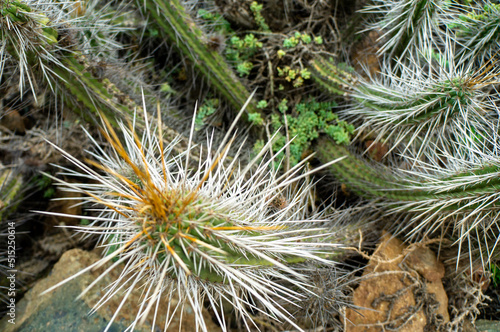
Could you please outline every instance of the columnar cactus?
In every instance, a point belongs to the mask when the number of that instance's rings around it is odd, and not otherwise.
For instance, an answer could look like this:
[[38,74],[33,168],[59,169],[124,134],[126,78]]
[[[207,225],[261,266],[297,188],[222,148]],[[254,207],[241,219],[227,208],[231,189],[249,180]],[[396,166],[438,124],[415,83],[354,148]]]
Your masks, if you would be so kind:
[[[80,3],[63,3],[56,1],[41,2],[37,1],[4,1],[1,8],[0,29],[0,77],[7,86],[9,78],[2,77],[4,67],[16,67],[10,74],[14,78],[18,72],[20,77],[19,88],[21,96],[27,81],[35,98],[41,87],[48,87],[64,101],[68,109],[80,115],[87,121],[95,123],[100,116],[104,116],[116,127],[119,120],[135,118],[138,128],[144,128],[141,109],[146,100],[135,100],[126,92],[122,90],[108,78],[99,76],[99,67],[106,67],[113,52],[118,46],[110,37],[116,32],[117,28],[112,26],[109,21],[113,18],[114,13],[101,12],[94,8],[97,4],[93,1],[86,3],[87,12],[83,10]],[[131,77],[132,73],[128,73],[131,86],[136,84]],[[172,115],[168,109],[164,109],[164,117]],[[168,133],[174,132],[173,137],[177,135],[175,131],[166,127]],[[126,79],[120,83],[129,84]],[[149,89],[145,84],[140,88]]]
[[[1,1],[0,6],[0,78],[4,70],[4,67],[15,63],[20,76],[19,83],[19,88],[21,92],[27,83],[35,93],[36,79],[33,67],[37,67],[48,78],[53,71],[48,67],[49,63],[54,63],[60,67],[61,63],[54,55],[53,49],[55,44],[57,44],[58,34],[56,28],[64,24],[59,20],[51,20],[41,8],[43,6],[35,1],[24,2],[14,1]],[[53,9],[51,4],[46,4],[45,9],[48,13]]]
[[364,12],[378,14],[381,16],[380,20],[373,24],[371,28],[381,31],[382,36],[380,38],[383,44],[379,51],[385,58],[390,60],[399,59],[405,62],[405,57],[416,53],[423,50],[427,50],[440,41],[434,38],[440,23],[440,15],[449,4],[443,0],[405,0],[401,1],[389,0],[376,0],[373,5],[365,7]]
[[[436,157],[434,166],[428,165],[427,171],[418,170],[412,172],[392,170],[382,165],[370,164],[347,149],[324,139],[316,147],[319,159],[323,161],[341,157],[346,157],[329,167],[341,182],[346,183],[352,191],[365,198],[375,200],[384,211],[391,214],[403,212],[412,214],[410,225],[411,230],[405,227],[398,227],[398,231],[410,238],[419,238],[446,229],[451,230],[458,244],[479,246],[481,262],[486,265],[499,257],[497,246],[500,240],[499,233],[499,184],[497,179],[500,175],[499,157],[485,156],[468,161],[446,154]],[[438,164],[447,159],[455,161],[455,166],[446,169]],[[482,155],[482,151],[477,151],[476,155]]]
[[391,149],[401,146],[402,154],[408,149],[418,158],[422,153],[430,153],[437,148],[457,149],[460,145],[462,149],[483,144],[485,138],[494,129],[489,117],[497,112],[496,102],[497,97],[487,95],[484,88],[495,83],[494,69],[476,71],[470,66],[466,67],[455,65],[451,56],[445,57],[446,61],[438,63],[430,59],[426,61],[424,67],[416,66],[408,67],[401,64],[399,76],[387,72],[380,80],[363,81],[354,86],[351,96],[355,102],[351,107],[342,112],[349,121],[362,123],[357,129],[362,135],[374,137],[376,141],[384,141],[391,145]]
[[[383,30],[385,43],[381,50],[385,58],[379,78],[348,80],[339,68],[324,59],[315,59],[312,64],[318,78],[326,88],[335,93],[338,88],[351,98],[352,104],[340,112],[348,119],[357,123],[358,138],[367,139],[385,144],[389,152],[397,152],[399,161],[412,170],[400,170],[401,164],[389,161],[390,167],[369,162],[347,149],[324,139],[316,147],[319,159],[323,161],[345,156],[340,162],[330,166],[331,171],[354,192],[365,198],[374,200],[388,213],[402,212],[409,213],[410,224],[400,225],[398,230],[413,239],[442,230],[452,230],[454,239],[470,253],[478,249],[482,263],[486,265],[498,258],[499,227],[498,184],[495,179],[499,176],[498,137],[498,94],[493,92],[499,73],[492,51],[496,46],[495,13],[499,8],[489,3],[482,12],[470,12],[471,6],[457,7],[440,1],[377,1],[381,8],[367,7],[366,12],[376,11],[385,14],[376,25]],[[449,29],[445,31],[437,28],[437,22],[445,22]],[[460,17],[457,13],[458,7],[463,13]],[[389,65],[390,61],[396,62],[397,66]]]
[[[62,151],[68,159],[78,170],[65,169],[63,174],[84,179],[92,179],[94,184],[58,182],[67,190],[85,193],[89,196],[88,203],[102,205],[102,213],[88,226],[78,227],[79,232],[91,234],[97,231],[101,234],[101,244],[105,249],[105,257],[80,273],[117,259],[112,268],[124,269],[119,280],[115,281],[100,303],[105,302],[119,290],[125,290],[124,303],[133,288],[146,287],[141,301],[138,305],[137,317],[131,328],[144,319],[160,298],[171,298],[175,293],[179,294],[181,305],[190,304],[196,314],[198,329],[205,330],[202,312],[203,298],[207,299],[215,311],[221,326],[225,327],[221,302],[228,301],[245,320],[248,328],[251,320],[250,310],[262,310],[271,318],[284,320],[297,327],[291,315],[278,305],[277,298],[289,303],[300,296],[298,292],[280,286],[280,280],[290,281],[299,289],[305,289],[307,281],[302,273],[293,270],[293,264],[312,261],[320,265],[333,265],[335,233],[315,226],[321,218],[320,213],[307,220],[311,184],[299,180],[300,164],[280,177],[268,167],[273,159],[259,164],[254,161],[241,170],[237,157],[227,166],[223,166],[232,140],[218,148],[217,154],[208,151],[196,170],[189,169],[190,147],[182,154],[175,154],[173,149],[177,141],[163,147],[161,124],[157,127],[158,137],[154,136],[155,129],[150,127],[141,138],[132,128],[120,123],[124,141],[120,140],[110,125],[106,123],[104,135],[113,150],[108,152],[98,149],[94,156],[97,161],[89,163],[101,171],[96,171]],[[133,284],[127,291],[127,279]]]
[[[206,79],[210,82],[211,86],[229,102],[234,110],[239,110],[251,95],[246,88],[237,78],[222,56],[218,53],[210,48],[207,42],[208,38],[185,9],[180,0],[147,0],[139,3],[140,8],[144,7],[145,12],[152,17],[163,35],[173,41],[182,54],[192,61],[195,68],[201,72]],[[248,113],[261,113],[253,101],[247,107]],[[247,118],[246,114],[243,118]]]
[[457,53],[457,59],[462,59],[462,61],[477,61],[481,65],[495,57],[500,49],[500,5],[489,1],[472,3],[468,6],[458,7],[453,11],[448,24],[453,31],[458,45],[461,46]]

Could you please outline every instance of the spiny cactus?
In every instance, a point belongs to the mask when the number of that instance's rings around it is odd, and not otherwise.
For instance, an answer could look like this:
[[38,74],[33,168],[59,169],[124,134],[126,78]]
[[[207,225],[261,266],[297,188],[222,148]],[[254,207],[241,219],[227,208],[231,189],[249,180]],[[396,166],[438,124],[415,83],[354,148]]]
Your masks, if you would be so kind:
[[352,99],[352,105],[339,113],[350,123],[360,123],[357,129],[358,136],[369,137],[390,144],[389,152],[395,149],[404,154],[408,150],[412,152],[414,159],[437,148],[452,149],[460,145],[462,150],[484,144],[490,132],[495,130],[491,120],[498,112],[495,102],[498,98],[485,92],[486,88],[494,85],[498,71],[491,63],[478,70],[474,70],[471,64],[467,67],[454,64],[453,55],[445,54],[436,61],[429,57],[419,61],[426,66],[421,68],[417,62],[410,66],[399,64],[399,76],[390,71],[382,74],[381,78],[368,80],[344,70],[325,59],[317,58],[311,63],[314,69],[315,77],[328,91],[338,94],[340,92]]
[[[484,269],[499,259],[500,230],[498,196],[499,157],[498,132],[498,94],[496,90],[498,72],[497,6],[488,2],[464,6],[442,1],[429,21],[425,16],[418,21],[429,27],[404,37],[408,30],[401,29],[399,36],[390,34],[399,31],[387,29],[401,21],[385,21],[393,11],[411,3],[414,8],[405,12],[409,14],[432,1],[401,1],[381,10],[385,18],[373,26],[384,27],[386,42],[381,51],[381,73],[375,78],[345,79],[353,74],[323,58],[314,59],[311,63],[316,80],[330,93],[348,96],[353,102],[339,112],[358,125],[358,138],[369,139],[388,147],[385,162],[389,167],[360,156],[326,138],[317,142],[316,151],[321,162],[344,156],[342,160],[329,168],[339,181],[361,197],[368,200],[395,221],[391,227],[393,232],[413,241],[435,235],[450,237],[458,247],[457,269],[461,260],[468,259],[471,270],[482,264]],[[368,11],[379,10],[369,6]],[[372,144],[367,151],[377,146]]]
[[[64,175],[92,180],[94,184],[58,182],[67,190],[85,193],[89,196],[88,203],[102,205],[101,214],[88,226],[77,227],[78,231],[85,234],[100,233],[105,255],[102,259],[76,275],[117,259],[110,269],[123,269],[120,279],[116,280],[99,303],[104,303],[119,290],[125,291],[122,306],[133,288],[146,287],[132,328],[142,320],[161,298],[171,298],[175,293],[179,294],[182,309],[188,303],[195,311],[197,328],[205,330],[201,307],[204,298],[208,299],[223,329],[226,329],[221,304],[227,300],[245,320],[248,329],[251,321],[251,309],[262,311],[271,318],[285,321],[298,328],[292,317],[277,303],[278,299],[291,303],[300,296],[296,291],[282,287],[279,280],[291,281],[298,289],[306,289],[307,281],[303,274],[294,270],[290,265],[307,261],[330,265],[335,255],[335,232],[316,227],[321,213],[306,219],[311,184],[300,180],[309,174],[299,175],[302,163],[280,176],[268,169],[272,160],[256,164],[257,158],[241,170],[236,157],[227,168],[224,163],[233,138],[220,146],[215,155],[208,151],[196,170],[189,169],[190,145],[182,155],[173,152],[176,141],[163,147],[161,124],[154,129],[150,127],[141,138],[134,132],[134,128],[119,124],[125,142],[120,140],[110,124],[106,123],[103,134],[112,148],[109,152],[99,149],[93,155],[97,162],[88,162],[102,172],[97,172],[63,151],[61,151],[78,170],[64,169]],[[84,291],[89,291],[99,278]],[[118,310],[111,321],[117,317]]]
[[[249,97],[250,93],[236,77],[222,56],[217,52],[211,49],[207,42],[208,39],[196,23],[190,16],[179,0],[147,0],[143,2],[139,2],[139,8],[143,8],[154,20],[163,35],[173,41],[182,54],[191,60],[193,64],[219,93],[231,104],[234,110],[239,110]],[[261,113],[252,100],[248,106],[247,113]],[[247,119],[246,114],[242,119]]]
[[20,1],[2,0],[0,4],[0,48],[2,70],[7,66],[16,67],[20,76],[19,87],[21,94],[27,82],[34,94],[40,92],[36,85],[41,77],[50,82],[58,75],[53,72],[54,67],[64,67],[61,52],[82,52],[87,56],[91,51],[94,58],[103,55],[111,57],[117,46],[112,39],[118,29],[110,23],[114,18],[115,13],[111,11],[96,10],[97,1],[89,1],[84,5],[77,2],[62,2],[50,0],[41,2],[32,0]]
[[[85,69],[89,67],[89,61],[82,53],[80,39],[85,38],[83,30],[92,31],[92,26],[82,28],[79,19],[75,13],[76,4],[70,3],[63,3],[52,1],[45,2],[33,1],[3,1],[2,6],[0,26],[0,33],[2,69],[6,66],[17,67],[13,74],[19,73],[19,89],[22,95],[27,80],[35,98],[39,91],[39,83],[43,86],[50,86],[53,91],[57,91],[61,87],[68,86],[69,90],[76,95],[77,99],[96,113],[100,110],[106,113],[106,108],[96,100],[111,99],[110,94],[104,86],[98,84]],[[94,31],[88,34],[98,33]],[[123,112],[118,106],[116,108]]]
[[[420,237],[444,229],[452,229],[459,244],[471,242],[471,238],[478,237],[482,262],[486,265],[499,256],[497,244],[500,240],[500,231],[499,216],[500,206],[498,202],[500,185],[498,180],[500,173],[499,159],[485,156],[482,160],[478,159],[468,162],[449,155],[441,155],[441,158],[435,158],[436,165],[432,168],[428,167],[426,172],[419,171],[405,172],[389,169],[385,166],[370,164],[354,154],[344,147],[325,140],[318,142],[316,149],[318,158],[323,161],[345,156],[345,158],[330,166],[331,171],[354,192],[364,198],[377,200],[382,208],[390,213],[405,212],[412,212],[411,230],[400,227],[399,232],[405,231],[408,237]],[[455,158],[456,164],[454,168],[444,169],[438,163],[447,158]],[[476,156],[482,153],[478,150]]]
[[451,12],[451,17],[447,22],[450,30],[454,31],[456,42],[460,47],[457,53],[457,59],[464,61],[478,61],[479,64],[483,64],[496,55],[500,48],[500,4],[485,1],[483,2],[475,2],[466,6],[459,6],[455,5],[455,10]]
[[[108,35],[114,33],[116,29],[108,24],[112,19],[114,12],[106,12],[105,9],[95,10],[96,2],[90,2],[85,5],[87,11],[83,12],[82,7],[73,3],[69,4],[51,1],[42,3],[35,1],[18,2],[14,1],[7,1],[3,10],[0,28],[1,55],[2,65],[18,66],[21,78],[26,75],[36,98],[39,88],[34,85],[48,86],[59,96],[69,109],[79,114],[87,121],[99,124],[96,120],[100,116],[105,116],[109,122],[116,126],[119,120],[134,118],[138,128],[144,128],[141,102],[146,105],[146,100],[136,101],[126,92],[122,90],[107,77],[101,77],[98,72],[100,67],[106,67],[116,45]],[[128,78],[122,79],[122,85],[136,85],[132,78],[133,73],[128,73]],[[171,139],[179,134],[174,130],[165,126],[164,130]],[[169,108],[163,108],[164,118],[175,119]],[[24,85],[22,78],[19,82],[21,92]],[[145,83],[142,87],[153,95]],[[100,18],[90,19],[95,16]]]
[[[22,93],[27,81],[32,91],[36,91],[36,80],[33,68],[34,66],[39,68],[43,74],[49,76],[52,72],[48,66],[49,62],[58,65],[62,65],[58,59],[54,56],[52,49],[57,42],[58,34],[55,28],[62,25],[62,21],[53,21],[40,9],[40,5],[37,1],[24,2],[3,0],[0,4],[0,40],[1,44],[0,55],[0,78],[2,75],[6,66],[12,62],[16,63],[19,74],[19,88]],[[44,8],[50,7],[49,13],[53,6],[49,5]],[[9,58],[13,58],[13,61],[9,61]]]
[[313,79],[325,90],[333,94],[344,96],[348,96],[350,92],[352,92],[353,88],[358,82],[358,77],[353,71],[345,65],[336,65],[332,60],[319,56],[317,56],[311,60],[310,65],[312,69]]
[[[92,220],[91,225],[74,227],[87,238],[100,233],[100,245],[104,250],[104,258],[70,278],[110,263],[105,273],[119,269],[120,277],[105,290],[97,306],[101,306],[117,294],[122,294],[122,301],[109,323],[108,329],[135,289],[143,290],[131,331],[152,313],[156,318],[157,308],[162,298],[173,304],[176,295],[180,301],[173,311],[190,307],[195,311],[197,329],[206,330],[202,309],[205,304],[212,308],[222,328],[228,329],[223,307],[230,303],[250,331],[256,311],[300,329],[297,318],[312,320],[315,327],[333,324],[331,317],[338,314],[345,298],[343,271],[333,267],[337,252],[332,249],[347,240],[337,233],[337,222],[317,222],[327,218],[310,207],[312,184],[304,180],[310,173],[300,174],[304,160],[281,175],[269,169],[271,164],[282,162],[275,157],[261,163],[256,161],[274,146],[269,141],[250,163],[239,168],[240,149],[234,159],[228,153],[234,139],[228,137],[215,154],[209,139],[206,155],[197,156],[194,170],[192,138],[183,145],[180,137],[164,147],[165,126],[160,122],[150,127],[144,106],[122,91],[107,76],[98,74],[99,67],[108,63],[110,52],[92,50],[94,42],[102,37],[97,30],[72,29],[85,24],[73,3],[48,1],[60,14],[41,11],[42,3],[35,1],[3,1],[0,14],[1,68],[21,72],[21,90],[28,84],[36,95],[39,76],[56,91],[64,91],[64,104],[93,120],[103,115],[103,134],[110,149],[101,148],[97,140],[90,167],[61,150],[73,166],[60,168],[65,176],[82,179],[79,184],[56,179],[65,190],[88,194],[85,204],[96,206],[100,216],[72,216]],[[377,27],[383,30],[385,78],[370,82],[320,57],[311,61],[318,83],[333,93],[349,97],[353,104],[343,115],[362,123],[358,136],[372,134],[415,162],[413,173],[405,173],[370,164],[329,140],[319,140],[317,149],[320,160],[359,195],[372,200],[390,212],[410,212],[415,227],[410,236],[433,233],[441,226],[454,228],[456,240],[462,243],[474,237],[483,245],[484,264],[496,257],[499,238],[497,193],[500,165],[497,159],[484,157],[485,151],[496,145],[496,128],[490,120],[497,115],[495,103],[483,88],[492,87],[497,73],[491,63],[480,69],[453,66],[459,57],[436,57],[449,40],[457,41],[467,34],[457,32],[456,38],[440,35],[439,17],[449,1],[380,1],[365,11],[382,13],[384,17]],[[137,4],[157,27],[161,36],[168,38],[216,90],[236,110],[246,103],[257,127],[265,124],[247,91],[217,52],[211,49],[209,40],[189,14],[181,0],[146,0]],[[34,46],[24,47],[9,27],[14,26]],[[446,171],[442,166],[451,167],[453,158],[468,160]],[[84,291],[88,292],[100,281],[100,277]],[[133,119],[133,125],[122,124],[125,118]],[[285,145],[276,155],[292,150]],[[164,321],[169,322],[175,313],[170,312]],[[19,50],[25,50],[25,57],[20,61]],[[425,169],[423,161],[435,164]],[[285,125],[293,123],[284,115]],[[425,58],[429,53],[435,56],[433,60]]]
[[373,5],[367,6],[362,12],[378,14],[382,17],[371,28],[380,30],[382,34],[380,38],[383,44],[379,51],[388,61],[399,60],[404,63],[406,55],[411,55],[423,50],[428,50],[441,41],[434,39],[436,33],[439,28],[439,16],[449,4],[448,1],[440,0],[405,0],[401,1],[391,0],[376,0]]
[[[366,136],[374,136],[376,141],[386,140],[391,146],[390,150],[403,145],[402,154],[408,149],[415,151],[416,159],[427,150],[433,151],[436,146],[443,148],[462,145],[466,148],[485,143],[484,137],[494,130],[489,117],[498,113],[495,103],[496,97],[485,94],[485,87],[493,85],[498,74],[495,68],[487,67],[476,71],[471,67],[455,66],[451,58],[443,64],[428,60],[425,67],[416,66],[408,67],[401,65],[399,77],[388,72],[379,80],[357,84],[351,96],[355,103],[343,112],[349,122],[358,121],[362,123],[358,128],[359,133]],[[463,133],[475,133],[469,135]]]
[[326,326],[334,328],[331,330],[341,330],[341,320],[345,320],[344,311],[345,307],[355,307],[350,300],[351,291],[350,286],[354,283],[356,279],[353,272],[339,267],[321,267],[305,264],[302,268],[302,272],[308,276],[308,285],[306,290],[300,288],[285,282],[285,286],[295,290],[301,294],[294,304],[284,303],[285,308],[289,308],[289,310],[304,329],[309,330],[320,330]]

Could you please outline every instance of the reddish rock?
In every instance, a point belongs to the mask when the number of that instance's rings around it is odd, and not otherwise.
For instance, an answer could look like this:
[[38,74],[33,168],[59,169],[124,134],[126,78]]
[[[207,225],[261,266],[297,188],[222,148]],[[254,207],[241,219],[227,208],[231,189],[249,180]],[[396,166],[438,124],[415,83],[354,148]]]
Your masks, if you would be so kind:
[[3,111],[0,117],[0,124],[5,127],[11,131],[19,133],[24,134],[26,129],[25,126],[24,121],[24,117],[20,115],[21,114],[17,111],[12,109],[8,109]]
[[369,140],[365,142],[365,146],[367,150],[370,157],[374,160],[378,162],[380,162],[388,152],[389,151],[387,145],[384,144],[380,142],[376,142],[372,140]]
[[[373,332],[384,331],[389,327],[400,332],[420,332],[425,330],[428,320],[423,310],[419,305],[424,299],[414,297],[414,290],[419,289],[424,290],[429,294],[434,294],[436,299],[439,303],[439,310],[433,314],[441,314],[445,321],[449,321],[449,316],[447,311],[448,299],[443,287],[440,276],[444,275],[444,271],[441,271],[442,264],[438,261],[430,249],[417,247],[415,255],[423,254],[418,259],[413,257],[411,261],[417,263],[418,269],[410,265],[407,257],[414,252],[407,247],[399,240],[386,233],[382,237],[363,274],[362,280],[353,295],[353,305],[367,309],[346,309],[345,326],[347,332]],[[435,281],[425,281],[419,276],[420,271]]]
[[409,253],[405,260],[410,267],[415,270],[427,280],[433,282],[439,281],[444,277],[445,273],[445,268],[443,264],[439,261],[438,261],[436,256],[429,248],[421,246]]

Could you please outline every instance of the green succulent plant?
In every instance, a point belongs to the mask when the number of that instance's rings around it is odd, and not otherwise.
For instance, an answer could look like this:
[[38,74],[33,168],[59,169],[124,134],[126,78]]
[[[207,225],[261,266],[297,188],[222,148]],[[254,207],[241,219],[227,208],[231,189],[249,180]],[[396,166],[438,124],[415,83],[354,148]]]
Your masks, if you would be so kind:
[[481,65],[493,58],[500,49],[500,5],[489,1],[483,2],[475,2],[466,6],[458,6],[450,19],[448,25],[450,29],[455,31],[455,38],[460,47],[457,53],[457,59],[466,59],[469,61],[477,61]]
[[[292,268],[294,264],[310,262],[314,265],[331,266],[339,253],[332,249],[340,245],[334,243],[336,227],[321,227],[323,216],[321,212],[309,217],[308,202],[312,184],[299,180],[308,177],[310,172],[297,176],[305,163],[300,163],[281,176],[268,168],[274,159],[257,163],[263,152],[242,169],[238,164],[238,154],[233,158],[228,167],[224,166],[233,139],[228,135],[215,154],[208,152],[195,172],[189,172],[190,145],[184,153],[176,155],[173,148],[180,140],[163,147],[161,124],[151,128],[140,138],[132,128],[120,123],[123,142],[107,122],[103,134],[112,148],[108,153],[97,147],[96,162],[90,163],[102,172],[95,171],[65,152],[61,151],[78,170],[63,170],[63,174],[83,179],[92,177],[94,184],[70,183],[54,178],[64,190],[88,195],[88,204],[103,206],[100,215],[92,218],[92,224],[79,226],[81,232],[91,234],[100,229],[101,236],[100,243],[106,249],[103,258],[77,274],[78,275],[115,259],[113,266],[91,284],[84,292],[90,289],[112,269],[122,269],[121,277],[113,282],[112,289],[124,291],[123,304],[134,287],[144,287],[145,292],[137,306],[138,310],[131,329],[142,321],[161,298],[171,299],[177,293],[180,302],[176,309],[190,305],[195,314],[199,330],[206,329],[201,304],[206,299],[214,311],[222,328],[226,325],[223,315],[223,302],[228,301],[250,327],[252,320],[251,310],[258,310],[270,318],[284,320],[298,328],[291,315],[277,303],[277,299],[289,302],[300,295],[298,290],[308,291],[306,274]],[[279,280],[291,282],[297,290],[287,289],[280,285]],[[100,303],[108,301],[116,292],[105,293]],[[50,288],[47,292],[74,278],[72,277]],[[108,329],[118,314],[119,308],[109,323]],[[67,215],[79,219],[91,217]],[[254,165],[256,170],[247,178]],[[159,137],[145,135],[152,135],[156,130]],[[263,151],[269,150],[269,142]]]

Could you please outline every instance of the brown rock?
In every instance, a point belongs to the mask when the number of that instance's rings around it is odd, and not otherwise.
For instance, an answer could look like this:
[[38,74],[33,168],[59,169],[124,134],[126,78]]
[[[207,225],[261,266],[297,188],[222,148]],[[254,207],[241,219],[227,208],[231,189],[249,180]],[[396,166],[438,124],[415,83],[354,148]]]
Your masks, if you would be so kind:
[[367,274],[371,272],[377,272],[388,271],[401,270],[398,265],[403,261],[405,245],[399,240],[388,233],[384,233],[379,244],[376,249],[371,258],[368,266],[365,270],[364,274]]
[[354,293],[353,298],[353,305],[367,309],[346,309],[346,332],[371,332],[382,331],[382,326],[392,325],[392,327],[402,327],[397,331],[414,332],[423,331],[426,324],[425,315],[420,311],[412,313],[413,307],[416,303],[410,286],[411,281],[404,276],[408,274],[398,266],[404,258],[403,251],[405,247],[401,241],[386,233],[379,244],[363,274],[364,279]]
[[416,247],[416,249],[409,253],[405,260],[409,266],[429,281],[434,282],[441,280],[445,274],[445,268],[443,264],[439,261],[438,261],[436,256],[429,248],[422,246]]
[[[440,270],[442,266],[430,249],[419,247],[407,247],[399,240],[386,233],[382,237],[365,270],[359,286],[353,293],[353,305],[367,309],[346,309],[346,332],[375,332],[387,330],[389,328],[402,332],[415,332],[424,331],[429,320],[425,315],[422,305],[429,301],[436,303],[427,294],[434,294],[439,306],[438,312],[433,312],[432,315],[441,314],[446,323],[449,319],[447,308],[448,299],[441,282],[441,277],[445,272]],[[415,298],[414,294],[417,289],[426,291],[423,298]],[[420,271],[428,277],[435,281],[425,283],[419,275]],[[413,267],[409,262],[416,262],[418,269]],[[415,252],[414,256],[410,261],[408,256]]]
[[10,109],[8,109],[3,111],[1,116],[0,117],[0,124],[5,127],[11,131],[24,134],[26,129],[25,126],[24,121],[24,117],[22,117],[18,111]]
[[374,160],[378,162],[380,162],[388,152],[389,151],[387,145],[380,142],[376,142],[373,140],[369,140],[365,142],[365,146],[367,150],[370,157]]
[[439,303],[439,307],[436,314],[441,315],[443,318],[444,322],[450,322],[450,317],[448,311],[448,297],[441,280],[434,281],[436,282],[431,282],[427,281],[426,284],[427,289],[427,293],[434,294],[436,299]]
[[356,70],[365,74],[365,69],[369,69],[368,70],[369,75],[373,76],[380,72],[380,65],[377,53],[379,49],[377,42],[380,37],[380,33],[377,31],[371,31],[363,37],[361,41],[354,46],[351,56],[352,62]]

